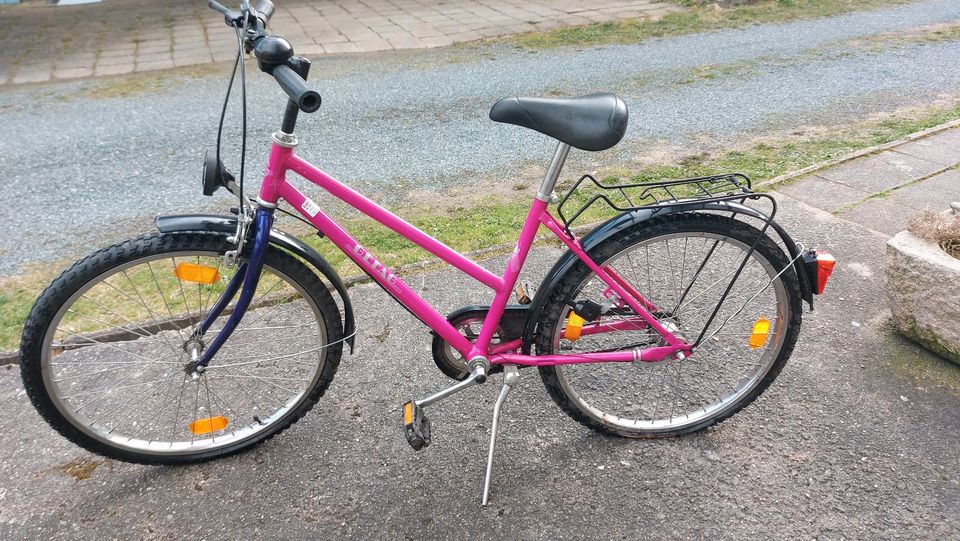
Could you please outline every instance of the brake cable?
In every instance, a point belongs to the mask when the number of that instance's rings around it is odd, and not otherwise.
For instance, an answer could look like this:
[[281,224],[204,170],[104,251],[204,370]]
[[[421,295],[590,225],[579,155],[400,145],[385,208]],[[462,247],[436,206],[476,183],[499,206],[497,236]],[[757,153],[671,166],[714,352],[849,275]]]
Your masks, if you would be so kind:
[[235,239],[236,249],[226,253],[228,263],[239,255],[243,249],[246,225],[251,218],[248,211],[249,204],[244,192],[245,166],[247,130],[247,106],[245,64],[243,56],[245,48],[245,38],[248,32],[249,24],[249,7],[246,0],[244,0],[242,13],[243,25],[233,24],[237,41],[237,53],[226,92],[218,126],[216,152],[217,162],[221,164],[222,136],[226,113],[236,77],[237,66],[240,70],[241,98],[241,111],[242,115],[241,138],[240,174],[236,194],[239,202],[237,228]]
[[[244,45],[239,28],[237,32],[239,52],[237,53],[241,55],[240,67],[241,85],[242,134],[241,137],[241,159],[239,181],[239,193],[240,205],[243,206],[244,195],[245,161],[247,137],[247,100],[245,70],[245,63],[242,58],[243,48]],[[243,20],[244,20],[242,32],[243,37],[247,35],[249,23],[249,6],[246,0],[243,0],[242,5]]]
[[[238,65],[241,61],[242,54],[239,46],[238,48],[236,58],[233,66],[225,96],[218,125],[216,149],[216,157],[219,164],[221,161],[221,144],[223,128],[225,120],[225,117],[234,83]],[[240,32],[235,26],[235,32]]]

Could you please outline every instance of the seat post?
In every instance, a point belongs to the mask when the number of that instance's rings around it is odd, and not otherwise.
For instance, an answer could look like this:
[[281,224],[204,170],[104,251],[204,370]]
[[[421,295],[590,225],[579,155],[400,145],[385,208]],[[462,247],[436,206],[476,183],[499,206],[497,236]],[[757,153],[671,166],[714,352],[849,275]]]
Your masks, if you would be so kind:
[[571,147],[570,145],[562,142],[558,142],[554,155],[536,195],[537,199],[549,203],[557,181],[566,160]]

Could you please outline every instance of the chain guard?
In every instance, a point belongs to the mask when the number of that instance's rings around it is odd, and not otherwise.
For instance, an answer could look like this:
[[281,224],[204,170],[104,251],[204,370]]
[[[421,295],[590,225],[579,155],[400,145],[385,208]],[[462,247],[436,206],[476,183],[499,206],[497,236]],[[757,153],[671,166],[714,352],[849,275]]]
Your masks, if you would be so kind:
[[[454,380],[461,381],[469,375],[466,360],[441,337],[433,332],[432,350],[433,358],[436,365],[443,373]],[[514,340],[522,337],[527,321],[529,305],[508,305],[495,332],[492,344]],[[455,328],[471,342],[475,342],[481,326],[489,310],[489,306],[475,305],[461,308],[448,315],[447,319],[451,324]],[[501,370],[501,366],[495,365],[491,368],[491,373],[495,373]]]

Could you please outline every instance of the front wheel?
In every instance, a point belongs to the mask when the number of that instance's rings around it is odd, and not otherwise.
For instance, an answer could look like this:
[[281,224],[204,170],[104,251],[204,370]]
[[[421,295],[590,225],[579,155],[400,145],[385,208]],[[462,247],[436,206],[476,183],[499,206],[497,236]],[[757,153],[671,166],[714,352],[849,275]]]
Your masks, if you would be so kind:
[[221,235],[198,232],[150,235],[107,248],[80,260],[53,282],[36,302],[25,325],[21,345],[21,371],[26,391],[39,412],[60,434],[90,451],[119,460],[150,464],[174,464],[202,461],[234,453],[268,439],[294,423],[310,409],[331,382],[342,354],[342,326],[336,303],[316,274],[293,256],[269,247],[258,286],[246,316],[203,373],[194,373],[191,362],[222,328],[234,305],[227,306],[203,337],[193,333],[237,269],[225,266],[223,254],[234,247]]
[[[665,437],[693,432],[722,421],[749,404],[771,384],[790,356],[802,322],[798,279],[781,249],[764,234],[706,333],[707,338],[687,358],[648,362],[558,365],[540,369],[541,376],[553,400],[571,417],[588,427],[608,433],[637,438]],[[689,342],[695,341],[760,231],[749,224],[719,215],[691,213],[672,215],[640,223],[600,243],[589,254],[599,265],[611,268],[657,307],[653,315],[675,335]],[[600,318],[598,325],[620,321],[613,331],[568,338],[563,330],[573,303],[589,300],[609,307],[611,294],[605,283],[579,261],[549,294],[536,335],[536,354],[578,354],[588,352],[626,350],[664,345],[659,334],[638,321],[629,309],[610,310]],[[762,332],[765,319],[770,331],[757,334],[756,324]]]

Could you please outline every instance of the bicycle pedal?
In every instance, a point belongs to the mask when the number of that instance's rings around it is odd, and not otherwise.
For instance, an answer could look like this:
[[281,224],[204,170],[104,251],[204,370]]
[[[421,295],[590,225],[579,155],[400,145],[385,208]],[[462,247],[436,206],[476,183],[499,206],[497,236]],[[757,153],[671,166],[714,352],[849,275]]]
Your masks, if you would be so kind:
[[404,434],[408,442],[413,449],[418,451],[430,445],[431,439],[430,422],[422,408],[413,401],[409,401],[403,405],[403,426]]

